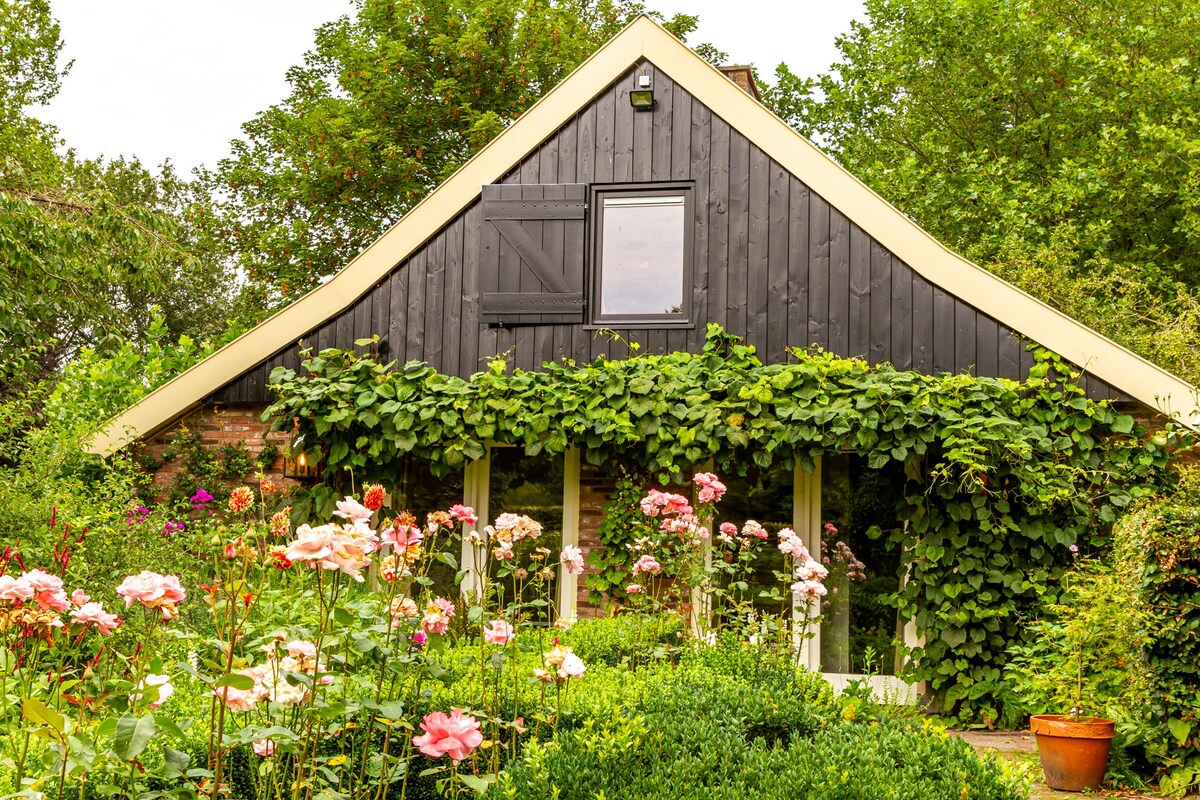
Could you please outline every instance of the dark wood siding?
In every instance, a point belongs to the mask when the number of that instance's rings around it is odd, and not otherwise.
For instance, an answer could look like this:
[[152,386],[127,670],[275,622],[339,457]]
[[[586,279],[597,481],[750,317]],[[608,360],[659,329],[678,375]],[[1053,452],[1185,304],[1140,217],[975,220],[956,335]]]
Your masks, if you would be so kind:
[[[519,200],[529,184],[595,184],[661,180],[692,181],[695,187],[693,328],[622,330],[622,336],[654,352],[700,349],[708,322],[716,322],[753,344],[766,361],[784,361],[789,347],[817,347],[925,373],[949,371],[1012,378],[1024,378],[1033,361],[1011,329],[929,283],[854,224],[855,210],[831,205],[649,63],[626,73],[502,178],[504,196]],[[483,219],[478,201],[437,233],[375,286],[364,286],[359,302],[309,331],[300,341],[311,348],[350,347],[354,340],[380,334],[386,359],[425,361],[442,372],[468,377],[496,354],[507,354],[512,364],[525,370],[565,358],[589,361],[602,354],[619,358],[627,352],[586,325],[549,323],[500,328],[483,322],[479,308],[483,293],[536,290],[529,275],[480,269],[480,248],[497,247],[506,259],[506,242]],[[258,402],[268,399],[268,375],[275,366],[299,367],[298,344],[272,355],[214,394],[213,401]],[[626,97],[642,70],[651,75],[659,106],[651,113],[633,113]],[[547,228],[539,243],[549,253],[578,250],[584,233]],[[1102,381],[1086,375],[1082,383],[1093,398],[1129,399]]]

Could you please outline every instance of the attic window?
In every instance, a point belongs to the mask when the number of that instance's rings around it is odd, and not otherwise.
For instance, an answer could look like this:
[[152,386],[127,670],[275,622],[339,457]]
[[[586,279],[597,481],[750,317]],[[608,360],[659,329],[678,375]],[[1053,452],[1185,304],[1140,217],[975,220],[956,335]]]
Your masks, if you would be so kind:
[[592,206],[595,211],[592,295],[592,322],[602,324],[688,323],[689,319],[691,292],[692,191],[690,186],[659,184],[650,186],[595,189]]

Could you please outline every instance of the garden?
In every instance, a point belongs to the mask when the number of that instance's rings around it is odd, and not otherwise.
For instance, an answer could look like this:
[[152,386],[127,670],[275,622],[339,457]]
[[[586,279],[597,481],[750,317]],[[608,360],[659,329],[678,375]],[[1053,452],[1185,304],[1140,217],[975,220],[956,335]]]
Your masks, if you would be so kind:
[[[233,445],[218,453],[182,449],[188,467],[157,500],[141,466],[127,452],[102,463],[65,455],[60,440],[29,436],[19,460],[41,466],[4,489],[22,534],[0,552],[0,690],[3,694],[0,794],[13,797],[411,798],[463,796],[617,798],[720,797],[1023,798],[1038,775],[1027,766],[979,755],[950,729],[1024,728],[1031,713],[1111,717],[1116,726],[1107,784],[1181,796],[1198,785],[1200,732],[1196,705],[1200,479],[1162,457],[1187,439],[1145,431],[1047,372],[1025,384],[950,376],[922,377],[812,353],[789,365],[764,366],[734,340],[715,330],[705,354],[638,357],[537,374],[494,369],[475,377],[471,402],[445,402],[461,386],[416,364],[397,371],[367,355],[329,350],[308,361],[306,377],[279,372],[276,417],[323,444],[309,450],[337,480],[286,489],[267,473],[242,481],[254,461]],[[906,679],[925,682],[925,699],[910,705],[856,680],[839,693],[803,664],[805,643],[862,566],[828,522],[815,553],[791,527],[730,518],[753,508],[725,496],[740,470],[712,449],[737,437],[658,438],[659,470],[625,474],[608,508],[605,547],[590,552],[554,541],[540,519],[500,508],[486,521],[460,501],[414,518],[378,483],[356,484],[368,455],[353,446],[376,403],[406,398],[415,418],[401,430],[410,450],[437,464],[430,441],[450,427],[464,452],[475,446],[468,419],[494,441],[545,442],[542,430],[563,431],[560,449],[577,435],[556,409],[577,409],[572,387],[619,380],[604,413],[649,417],[707,380],[710,397],[660,418],[674,426],[713,411],[768,453],[785,437],[809,437],[827,451],[854,449],[884,469],[900,438],[925,457],[926,483],[897,499],[918,538],[893,542],[908,580],[887,602],[919,623],[922,647],[887,642],[905,656]],[[558,580],[583,573],[608,598],[600,619],[579,619],[559,606]],[[66,505],[41,518],[39,501],[17,493],[46,474]],[[629,464],[648,428],[625,422],[611,429],[644,433],[610,440],[609,460]],[[928,406],[923,433],[888,420],[910,417],[909,392]],[[545,427],[505,418],[498,396],[524,404],[527,420],[548,417]],[[839,395],[869,391],[876,405],[841,402]],[[669,468],[707,458],[720,472]],[[430,435],[424,405],[446,408]],[[1003,508],[1004,524],[982,524]]]

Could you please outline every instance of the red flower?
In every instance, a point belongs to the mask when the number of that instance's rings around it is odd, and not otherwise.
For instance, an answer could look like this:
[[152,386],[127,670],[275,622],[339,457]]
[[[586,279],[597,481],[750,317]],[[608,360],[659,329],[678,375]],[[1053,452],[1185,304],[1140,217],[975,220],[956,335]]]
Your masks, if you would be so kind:
[[252,491],[248,487],[240,486],[233,490],[229,498],[228,506],[231,511],[235,513],[242,513],[249,509],[254,503],[254,496]]
[[371,511],[377,511],[383,506],[386,495],[385,489],[380,484],[369,484],[364,487],[363,501],[363,505]]

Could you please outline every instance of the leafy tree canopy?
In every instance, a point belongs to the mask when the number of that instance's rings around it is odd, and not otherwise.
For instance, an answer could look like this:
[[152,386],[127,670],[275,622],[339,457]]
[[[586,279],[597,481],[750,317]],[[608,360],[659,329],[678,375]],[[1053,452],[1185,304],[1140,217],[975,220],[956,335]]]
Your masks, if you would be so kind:
[[[644,9],[633,0],[356,0],[356,13],[322,26],[304,63],[288,71],[292,94],[245,125],[246,139],[234,143],[234,154],[209,176],[216,189],[227,194],[226,233],[249,279],[255,306],[268,307],[288,302],[338,270],[572,69]],[[665,24],[679,36],[693,30],[696,18],[680,14]]]
[[778,112],[829,150],[844,165],[940,239],[1026,289],[1146,355],[1194,379],[1200,376],[1196,292],[1200,282],[1200,181],[1191,165],[1200,146],[1200,96],[1196,68],[1200,35],[1200,5],[1183,0],[1073,2],[1065,0],[867,0],[867,19],[838,41],[842,60],[818,80],[801,80],[782,67],[768,96]]
[[225,331],[223,307],[233,292],[221,262],[191,218],[210,201],[165,165],[156,175],[134,160],[83,160],[70,151],[63,154],[56,129],[32,117],[29,107],[51,99],[67,71],[58,68],[59,31],[46,0],[0,0],[0,385],[0,394],[11,389],[22,376],[46,374],[79,350],[128,339],[142,343],[159,307],[171,332],[207,337]]

